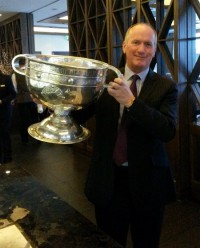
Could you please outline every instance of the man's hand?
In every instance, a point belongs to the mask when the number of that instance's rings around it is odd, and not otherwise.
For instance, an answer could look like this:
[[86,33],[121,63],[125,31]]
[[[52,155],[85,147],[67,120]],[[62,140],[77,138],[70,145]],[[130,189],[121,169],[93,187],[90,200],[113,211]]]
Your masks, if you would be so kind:
[[118,102],[128,108],[130,107],[135,99],[135,98],[129,87],[126,82],[124,78],[115,78],[114,81],[109,83],[109,87],[107,89],[109,94],[115,98]]

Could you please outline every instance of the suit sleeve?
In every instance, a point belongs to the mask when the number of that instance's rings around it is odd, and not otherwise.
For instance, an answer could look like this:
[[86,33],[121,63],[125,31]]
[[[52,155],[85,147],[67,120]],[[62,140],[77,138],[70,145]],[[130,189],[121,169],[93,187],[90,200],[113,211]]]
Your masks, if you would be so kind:
[[167,142],[174,138],[176,133],[177,117],[177,102],[178,92],[176,83],[167,80],[165,83],[166,87],[164,85],[163,88],[167,88],[164,91],[160,90],[153,96],[151,101],[144,99],[139,99],[141,98],[136,99],[130,109],[129,114],[130,118],[138,125],[148,134],[154,138],[157,138],[164,142]]

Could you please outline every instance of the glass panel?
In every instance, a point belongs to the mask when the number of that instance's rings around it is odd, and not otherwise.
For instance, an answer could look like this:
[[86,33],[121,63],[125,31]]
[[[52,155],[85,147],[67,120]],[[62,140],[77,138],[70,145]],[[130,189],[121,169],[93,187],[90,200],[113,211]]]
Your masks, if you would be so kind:
[[[133,22],[133,18],[135,14],[136,14],[136,3],[132,2],[134,3],[131,8],[131,16],[132,18],[131,18]],[[132,25],[132,22],[131,23]]]
[[[193,66],[194,67],[196,63],[199,58],[200,54],[200,20],[197,14],[196,15],[194,8],[191,13],[191,25],[189,29],[189,37],[190,39],[188,41],[189,48],[189,52],[191,57],[191,61]],[[200,79],[200,68],[198,68],[199,72],[199,81]],[[194,22],[193,20],[194,18]]]
[[[149,3],[149,6],[152,12],[155,19],[156,19],[156,10],[157,0],[151,0],[147,1],[143,1],[142,3]],[[161,8],[163,11],[163,17],[165,17],[168,10],[169,5],[170,5],[172,0],[164,0],[163,4],[163,8]],[[159,2],[160,4],[162,3],[160,2]]]
[[113,9],[116,9],[123,8],[123,1],[121,0],[116,0],[114,1],[113,2]]
[[[168,69],[166,63],[163,64],[164,70],[165,73],[163,74],[173,80],[173,76],[169,70]],[[159,72],[157,70],[157,63],[153,69],[155,72]]]
[[[196,62],[200,56],[200,18],[196,13]],[[198,80],[199,83],[200,81],[200,67],[199,70],[199,76],[197,80]]]
[[198,16],[197,16],[193,7],[191,5],[191,11],[189,12],[188,21],[188,38],[196,38],[197,28],[197,22],[199,22],[198,20]]
[[[200,20],[196,14],[196,45],[195,43],[196,49],[196,62],[198,58],[199,58],[200,54]],[[199,72],[199,76],[198,80],[200,81],[200,69]]]
[[132,1],[129,0],[125,0],[129,3],[127,3],[128,6],[133,5],[131,6],[136,6],[136,0],[130,0]]
[[141,3],[148,3],[149,2],[149,8],[150,8],[153,15],[156,21],[156,0],[152,0],[150,1],[145,1]]
[[[96,14],[96,1],[92,1],[88,0],[87,2],[88,16],[89,17],[94,17]],[[78,14],[77,17],[79,20]]]
[[97,3],[97,15],[100,14],[101,14],[105,15],[106,11],[105,7],[106,5],[106,1],[104,0],[98,0]]
[[122,45],[124,37],[122,37],[120,33],[119,33],[117,29],[116,28],[115,35],[114,37],[113,35],[113,45],[120,46]]
[[171,25],[169,29],[169,31],[167,35],[166,40],[170,40],[174,39],[174,20],[173,22],[172,20]]
[[136,4],[136,0],[114,0],[113,3],[113,8],[114,10],[121,9],[125,7],[132,6],[130,5],[135,5]]
[[173,80],[173,77],[171,73],[168,69],[166,65],[165,70],[165,75],[171,79]]
[[164,0],[164,5],[168,7],[171,3],[172,0]]
[[199,58],[200,54],[200,37],[196,39],[196,45],[195,43],[196,49],[196,62],[198,58]]
[[127,30],[133,23],[133,19],[136,13],[136,7],[135,5],[131,7],[124,10],[115,11],[113,14],[113,24],[112,22],[113,28],[112,26],[113,31],[112,40],[113,46],[121,46],[124,38],[124,34]]
[[[159,10],[159,13],[161,10],[164,12],[158,14],[162,17],[163,21],[166,15],[169,10],[168,11],[169,5],[170,5],[172,0],[165,0],[163,4]],[[171,21],[171,22],[168,34],[166,34],[166,39],[170,39],[174,38],[174,21],[172,20],[170,20],[166,23],[169,24],[169,21]],[[156,6],[157,0],[152,0],[150,1],[149,2],[149,6],[153,15],[156,21]]]
[[[156,20],[156,0],[152,0],[150,1],[149,2],[149,8],[150,8],[153,15]],[[145,3],[144,1],[143,3]],[[147,0],[147,2],[148,2],[148,1]]]
[[119,67],[119,64],[117,63],[119,63],[121,59],[122,49],[121,47],[115,47],[113,50],[113,54],[114,52],[113,56],[115,59],[115,61],[113,61],[113,65],[117,67]]
[[168,48],[168,51],[173,59],[174,59],[174,39],[173,38],[170,40],[166,40],[166,44]]
[[103,17],[98,17],[96,23],[97,21],[97,26],[96,30],[97,30],[96,34],[96,38],[98,46],[101,47],[106,47],[107,45],[107,32],[106,19]]
[[196,37],[200,38],[200,19],[196,13]]
[[96,44],[93,33],[94,28],[93,30],[93,25],[91,25],[95,22],[93,21],[91,21],[88,26],[89,27],[88,30],[88,42],[87,40],[88,44],[88,48],[90,49],[94,49],[96,46]]

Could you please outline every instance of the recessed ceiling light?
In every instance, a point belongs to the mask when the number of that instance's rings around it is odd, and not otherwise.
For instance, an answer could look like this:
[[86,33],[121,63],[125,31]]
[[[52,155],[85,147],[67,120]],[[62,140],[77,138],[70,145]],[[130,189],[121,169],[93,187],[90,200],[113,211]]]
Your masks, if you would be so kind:
[[39,33],[57,33],[68,34],[68,29],[62,28],[57,28],[41,27],[36,27],[35,25],[34,30],[34,32]]
[[58,18],[61,20],[68,20],[68,16],[64,16],[62,17]]

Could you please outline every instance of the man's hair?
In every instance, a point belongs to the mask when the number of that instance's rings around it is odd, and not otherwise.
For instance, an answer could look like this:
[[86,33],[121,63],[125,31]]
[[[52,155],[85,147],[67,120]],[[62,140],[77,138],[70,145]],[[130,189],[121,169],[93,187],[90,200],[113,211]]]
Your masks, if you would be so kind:
[[144,22],[140,23],[137,23],[130,26],[126,32],[124,40],[126,42],[128,40],[130,33],[130,32],[132,29],[133,28],[137,26],[144,25],[142,26],[146,26],[150,28],[151,28],[154,33],[155,38],[154,41],[155,41],[154,44],[156,47],[157,43],[157,34],[155,29],[148,23],[142,23]]

